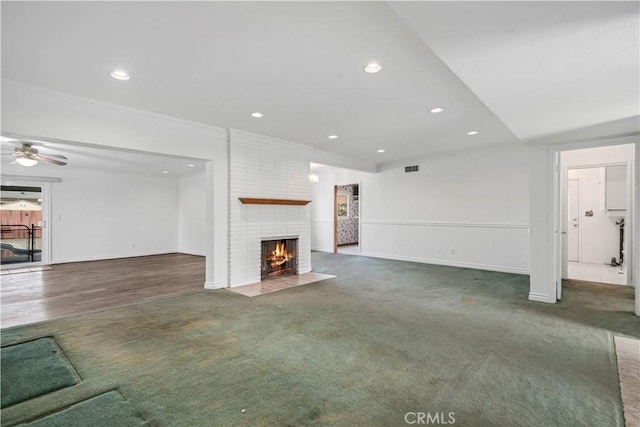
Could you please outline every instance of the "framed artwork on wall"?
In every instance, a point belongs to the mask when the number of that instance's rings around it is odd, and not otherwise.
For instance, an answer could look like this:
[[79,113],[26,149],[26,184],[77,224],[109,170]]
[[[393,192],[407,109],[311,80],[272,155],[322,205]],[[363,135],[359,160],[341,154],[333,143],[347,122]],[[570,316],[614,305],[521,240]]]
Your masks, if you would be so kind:
[[336,205],[337,217],[340,219],[345,219],[349,217],[349,199],[348,194],[338,192],[336,199]]

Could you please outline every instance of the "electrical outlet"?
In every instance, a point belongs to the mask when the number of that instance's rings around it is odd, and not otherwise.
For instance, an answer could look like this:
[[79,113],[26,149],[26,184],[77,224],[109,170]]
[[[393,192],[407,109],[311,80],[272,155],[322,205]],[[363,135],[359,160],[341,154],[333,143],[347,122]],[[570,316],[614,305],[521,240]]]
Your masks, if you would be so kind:
[[450,255],[455,255],[455,250],[454,248],[450,248]]
[[437,255],[438,254],[441,254],[441,249],[439,246],[436,250]]
[[137,245],[133,242],[131,245],[132,248],[135,248],[136,246]]

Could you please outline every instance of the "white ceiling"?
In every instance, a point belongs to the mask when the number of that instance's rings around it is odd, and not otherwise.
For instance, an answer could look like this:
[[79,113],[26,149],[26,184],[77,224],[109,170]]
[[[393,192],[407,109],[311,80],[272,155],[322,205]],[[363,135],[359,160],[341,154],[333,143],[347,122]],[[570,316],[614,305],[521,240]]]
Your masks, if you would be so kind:
[[[638,116],[638,3],[602,2],[287,2],[2,2],[2,78],[130,107],[223,127],[237,128],[305,144],[327,151],[376,162],[413,158],[431,153],[527,140]],[[125,68],[131,75],[129,82],[117,81],[108,75],[115,68]],[[379,74],[365,74],[362,69],[368,61],[378,61],[384,68]],[[446,108],[442,114],[430,114],[429,109],[439,106]],[[248,115],[256,110],[265,114],[261,120]],[[479,130],[479,135],[467,136],[468,130]],[[331,133],[340,136],[337,140],[326,139]]]
[[[537,1],[533,2],[473,2],[461,4],[453,2],[394,2],[389,5],[521,140],[532,140],[560,133],[622,120],[639,115],[640,71],[639,2],[554,2]],[[621,122],[622,127],[632,123],[636,129],[620,127],[619,132],[638,131],[638,124],[638,120]]]

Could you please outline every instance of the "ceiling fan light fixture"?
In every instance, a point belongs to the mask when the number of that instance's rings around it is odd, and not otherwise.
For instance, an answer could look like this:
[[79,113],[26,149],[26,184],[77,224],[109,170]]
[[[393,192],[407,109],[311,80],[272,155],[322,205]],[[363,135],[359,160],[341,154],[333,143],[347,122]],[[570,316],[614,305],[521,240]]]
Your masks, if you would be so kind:
[[21,157],[16,159],[16,162],[21,165],[26,167],[30,167],[35,165],[39,162],[37,160],[25,157]]

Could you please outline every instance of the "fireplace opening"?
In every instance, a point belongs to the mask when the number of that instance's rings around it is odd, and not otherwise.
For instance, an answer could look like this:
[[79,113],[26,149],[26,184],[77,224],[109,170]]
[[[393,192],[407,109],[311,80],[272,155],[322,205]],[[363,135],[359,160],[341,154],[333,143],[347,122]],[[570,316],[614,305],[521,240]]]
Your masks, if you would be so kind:
[[261,279],[263,280],[275,277],[293,275],[298,274],[298,264],[297,260],[298,254],[298,238],[292,239],[280,239],[261,241]]

